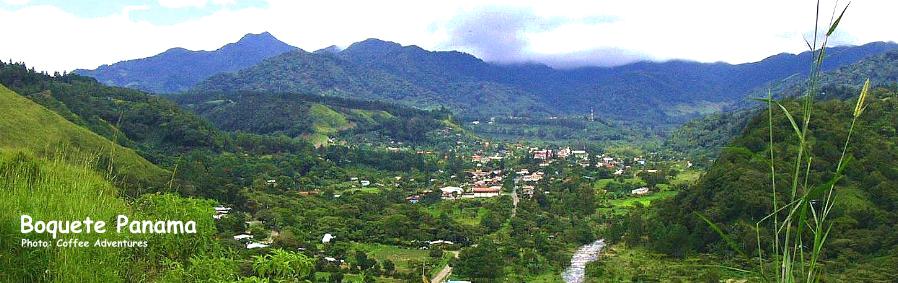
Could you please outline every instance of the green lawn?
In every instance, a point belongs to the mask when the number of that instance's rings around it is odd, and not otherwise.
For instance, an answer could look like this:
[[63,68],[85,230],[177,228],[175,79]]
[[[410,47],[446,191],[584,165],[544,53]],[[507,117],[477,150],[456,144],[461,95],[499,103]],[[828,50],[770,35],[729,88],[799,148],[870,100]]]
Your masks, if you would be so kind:
[[702,173],[702,171],[691,169],[683,171],[676,175],[671,182],[672,185],[684,184],[691,185],[695,183],[700,177]]
[[457,200],[449,200],[441,201],[428,207],[426,211],[434,217],[438,217],[442,214],[448,214],[450,218],[452,218],[462,224],[472,226],[476,226],[480,225],[480,221],[487,212],[482,203],[486,201],[492,201],[495,199],[459,199]]
[[422,262],[426,261],[430,262],[434,260],[429,257],[428,250],[413,249],[380,244],[366,243],[353,243],[353,249],[365,251],[370,256],[381,262],[386,259],[391,260],[395,265],[397,271],[404,272],[410,272],[412,269],[411,262]]
[[613,182],[614,182],[614,179],[598,179],[600,180],[596,180],[594,184],[594,188],[598,190],[602,190],[606,188],[607,186]]
[[678,193],[677,191],[663,191],[659,192],[655,192],[651,194],[639,197],[627,197],[629,198],[610,200],[609,202],[613,208],[624,208],[633,207],[637,202],[642,204],[644,206],[648,206],[653,201],[664,199],[672,197]]

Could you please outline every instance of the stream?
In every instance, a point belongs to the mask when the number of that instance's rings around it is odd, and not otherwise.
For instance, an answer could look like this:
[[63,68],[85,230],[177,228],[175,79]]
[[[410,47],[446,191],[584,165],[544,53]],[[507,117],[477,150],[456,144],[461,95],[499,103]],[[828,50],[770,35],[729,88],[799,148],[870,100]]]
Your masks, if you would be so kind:
[[564,281],[568,283],[581,283],[585,281],[585,270],[587,263],[597,260],[599,254],[605,246],[604,239],[601,239],[591,243],[580,247],[573,255],[571,259],[571,264],[562,274]]

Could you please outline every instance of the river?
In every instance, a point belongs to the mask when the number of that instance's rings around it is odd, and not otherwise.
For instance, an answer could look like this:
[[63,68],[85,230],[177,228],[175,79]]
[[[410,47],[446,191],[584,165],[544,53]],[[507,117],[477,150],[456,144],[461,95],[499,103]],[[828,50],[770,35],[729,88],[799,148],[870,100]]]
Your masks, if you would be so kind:
[[597,260],[599,254],[605,246],[604,239],[601,239],[591,243],[580,247],[574,254],[571,259],[571,265],[563,272],[562,276],[565,282],[570,283],[581,283],[585,281],[585,269],[587,263]]

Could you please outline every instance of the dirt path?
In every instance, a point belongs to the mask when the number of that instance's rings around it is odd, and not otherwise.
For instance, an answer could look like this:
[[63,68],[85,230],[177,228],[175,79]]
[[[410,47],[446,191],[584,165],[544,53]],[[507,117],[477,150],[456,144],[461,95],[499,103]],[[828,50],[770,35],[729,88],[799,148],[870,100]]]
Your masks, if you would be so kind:
[[[446,282],[451,274],[452,270],[452,267],[448,264],[446,265],[445,265],[443,269],[434,276],[430,281],[432,283],[441,283]],[[457,251],[450,251],[450,253],[452,253],[455,258],[458,258],[459,252]]]

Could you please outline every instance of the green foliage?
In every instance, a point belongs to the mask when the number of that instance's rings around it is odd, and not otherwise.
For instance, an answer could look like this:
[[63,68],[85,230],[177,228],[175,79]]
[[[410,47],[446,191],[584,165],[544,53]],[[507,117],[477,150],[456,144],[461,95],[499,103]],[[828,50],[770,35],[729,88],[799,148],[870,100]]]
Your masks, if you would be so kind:
[[427,133],[441,127],[448,114],[445,110],[424,111],[387,103],[335,97],[327,97],[312,95],[277,93],[238,92],[240,93],[204,93],[173,96],[176,101],[206,118],[224,130],[251,132],[261,134],[282,134],[294,137],[312,137],[316,136],[339,137],[350,140],[357,140],[356,136],[367,137],[384,137],[400,141],[425,142]]
[[[114,282],[127,280],[121,275],[128,274],[136,277],[129,269],[127,250],[107,248],[70,248],[54,247],[57,241],[46,234],[21,234],[19,229],[20,215],[26,214],[37,220],[64,220],[83,219],[88,216],[95,220],[104,220],[111,226],[117,214],[130,214],[131,210],[124,201],[117,197],[118,191],[100,175],[94,172],[91,164],[83,162],[79,165],[71,165],[61,160],[51,161],[34,157],[30,153],[0,150],[0,233],[0,251],[0,281],[11,282],[48,282],[97,281]],[[40,248],[22,247],[20,239],[41,240],[50,242],[51,248]],[[91,242],[105,238],[104,234],[60,235],[60,239],[76,238]]]
[[149,162],[132,150],[123,147],[67,120],[53,112],[19,95],[0,85],[0,112],[4,113],[0,119],[0,149],[14,149],[30,151],[46,157],[70,158],[75,160],[91,157],[98,158],[94,163],[98,171],[108,175],[110,180],[129,189],[128,194],[133,196],[139,192],[158,189],[171,174]]
[[[846,157],[851,163],[844,168],[844,177],[835,183],[835,191],[839,196],[835,201],[831,215],[833,226],[827,238],[827,248],[822,255],[822,260],[835,263],[826,265],[824,277],[850,270],[865,270],[877,278],[888,278],[888,273],[881,273],[856,261],[844,261],[856,253],[871,257],[892,257],[886,252],[898,245],[885,231],[896,225],[895,204],[898,199],[892,184],[898,183],[898,172],[892,162],[896,157],[895,131],[891,130],[898,121],[898,107],[895,90],[872,90],[867,99],[868,106],[855,127]],[[689,250],[696,251],[720,250],[720,237],[711,232],[703,222],[689,215],[693,210],[705,214],[749,254],[758,254],[753,224],[774,210],[770,198],[769,153],[766,113],[752,119],[744,133],[722,152],[720,157],[698,183],[670,201],[661,203],[657,211],[665,211],[653,217],[651,222],[668,223],[656,229],[671,229],[671,225],[682,225],[690,231]],[[834,175],[833,170],[839,166],[840,154],[857,105],[854,101],[827,101],[814,104],[814,122],[807,138],[809,154],[814,157],[808,171],[810,180],[830,180]],[[799,141],[788,136],[795,130],[781,111],[774,111],[773,121],[775,164],[794,164]],[[765,255],[774,239],[764,235],[773,235],[771,222],[761,226],[761,246]],[[780,201],[789,199],[788,181],[777,181],[777,196]],[[781,166],[776,169],[777,180],[790,180],[791,170]],[[800,113],[798,101],[786,101],[782,104],[791,111]],[[801,191],[810,192],[813,187],[801,187]]]
[[274,280],[296,280],[304,278],[308,276],[312,273],[313,264],[311,259],[300,253],[296,253],[274,248],[271,253],[260,256],[256,256],[253,261],[252,266],[255,273],[264,278],[268,278]]

